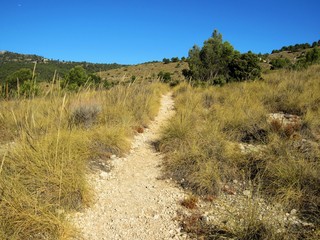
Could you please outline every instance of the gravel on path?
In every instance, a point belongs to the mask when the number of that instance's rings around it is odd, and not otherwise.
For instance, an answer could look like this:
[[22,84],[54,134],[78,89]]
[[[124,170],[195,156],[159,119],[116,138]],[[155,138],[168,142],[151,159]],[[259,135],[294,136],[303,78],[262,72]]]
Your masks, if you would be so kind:
[[172,182],[168,180],[162,180],[161,175],[161,167],[162,155],[154,150],[152,143],[158,139],[161,127],[174,115],[174,102],[172,96],[172,92],[162,96],[160,109],[158,115],[145,131],[135,136],[130,153],[123,158],[113,156],[111,162],[113,167],[111,172],[98,171],[87,176],[88,180],[95,194],[95,200],[94,205],[82,211],[74,214],[70,217],[70,221],[78,228],[82,235],[80,239],[90,240],[117,239],[137,239],[141,240],[146,239],[150,240],[165,239],[188,239],[187,235],[182,233],[178,221],[174,220],[178,211],[181,207],[179,203],[185,196],[184,192],[180,189]]

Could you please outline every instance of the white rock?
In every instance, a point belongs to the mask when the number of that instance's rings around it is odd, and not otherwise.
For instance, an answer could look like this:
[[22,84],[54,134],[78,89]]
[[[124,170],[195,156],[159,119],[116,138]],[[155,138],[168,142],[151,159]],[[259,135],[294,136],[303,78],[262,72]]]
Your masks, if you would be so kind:
[[243,191],[243,195],[244,195],[248,197],[252,196],[251,195],[251,191],[249,190],[245,190]]
[[103,178],[107,178],[109,175],[109,173],[104,171],[103,170],[100,174],[100,177]]
[[297,210],[296,209],[292,209],[290,212],[291,215],[295,215],[297,212]]

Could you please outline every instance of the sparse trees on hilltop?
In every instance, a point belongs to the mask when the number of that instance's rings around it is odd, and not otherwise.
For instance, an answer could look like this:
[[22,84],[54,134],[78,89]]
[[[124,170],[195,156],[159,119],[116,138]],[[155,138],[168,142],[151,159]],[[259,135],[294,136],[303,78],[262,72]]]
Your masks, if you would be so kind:
[[171,62],[175,63],[173,62],[179,62],[179,57],[172,57],[171,60]]
[[163,63],[166,64],[170,63],[170,59],[166,58],[163,58]]

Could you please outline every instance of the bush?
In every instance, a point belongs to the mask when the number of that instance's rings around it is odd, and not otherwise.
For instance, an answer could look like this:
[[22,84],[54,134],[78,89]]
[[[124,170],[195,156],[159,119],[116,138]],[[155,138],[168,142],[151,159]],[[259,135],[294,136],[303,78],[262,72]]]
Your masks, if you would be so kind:
[[85,69],[81,66],[77,66],[73,68],[68,72],[68,73],[65,78],[66,79],[66,83],[70,85],[74,84],[79,87],[79,86],[83,86],[86,82],[88,78]]
[[163,63],[166,64],[170,63],[170,59],[166,58],[163,58]]
[[164,72],[162,71],[158,73],[158,78],[159,78],[161,82],[167,83],[170,82],[171,78],[171,73],[169,72]]
[[271,70],[273,70],[285,68],[290,68],[291,66],[292,65],[290,60],[286,58],[275,58],[277,59],[272,59],[270,63],[271,65]]
[[261,76],[261,68],[259,65],[259,61],[258,57],[254,54],[250,52],[247,52],[249,53],[242,54],[238,57],[234,57],[229,65],[229,66],[231,81],[234,79],[236,81],[254,80],[254,79],[262,77]]
[[192,71],[188,69],[183,69],[182,72],[182,74],[186,80],[191,80],[192,78]]
[[101,106],[100,106],[93,104],[88,104],[86,105],[81,105],[74,108],[71,113],[70,120],[69,119],[71,127],[74,123],[77,126],[82,126],[86,128],[90,128],[91,126],[97,122],[99,113],[101,112]]
[[98,86],[101,82],[101,77],[96,74],[90,74],[88,77],[88,81],[93,84],[95,85],[93,86]]
[[179,58],[177,57],[173,57],[171,58],[171,62],[175,63],[173,62],[179,62]]
[[[6,79],[6,83],[4,86],[3,92],[7,92],[8,90],[9,95],[11,92],[11,95],[16,93],[19,90],[20,92],[17,94],[21,94],[21,91],[22,90],[17,88],[21,88],[26,81],[31,81],[25,85],[23,90],[26,90],[26,92],[29,84],[29,87],[32,80],[33,74],[31,70],[26,68],[23,68],[19,70],[9,75]],[[7,88],[9,89],[4,89]]]
[[314,64],[319,63],[320,61],[320,49],[318,47],[314,47],[313,49],[307,52],[305,58],[307,63]]
[[28,80],[24,82],[21,87],[21,95],[25,96],[26,97],[33,97],[38,95],[40,91],[39,85],[34,81],[30,80]]

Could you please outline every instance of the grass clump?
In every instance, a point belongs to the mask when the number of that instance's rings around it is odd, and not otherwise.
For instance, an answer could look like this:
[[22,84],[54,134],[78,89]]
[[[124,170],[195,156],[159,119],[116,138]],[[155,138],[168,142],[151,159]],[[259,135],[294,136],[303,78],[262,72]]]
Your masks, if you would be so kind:
[[97,169],[93,166],[102,161],[107,162],[111,155],[120,156],[129,150],[131,139],[134,133],[133,126],[146,126],[155,115],[160,104],[160,96],[167,88],[156,83],[150,84],[141,83],[124,86],[118,86],[106,91],[99,91],[86,90],[76,93],[51,93],[45,96],[30,99],[2,102],[0,110],[0,120],[4,125],[1,135],[5,137],[1,143],[0,152],[0,239],[69,239],[76,236],[76,230],[67,222],[66,217],[71,211],[77,211],[90,204],[92,195],[85,176],[88,171]]
[[71,135],[73,136],[63,134],[59,137],[50,135],[36,140],[29,139],[18,145],[11,151],[5,159],[0,177],[1,181],[2,196],[0,205],[1,211],[4,214],[0,221],[1,230],[7,238],[16,239],[53,239],[64,238],[64,231],[70,231],[68,227],[64,228],[64,211],[78,209],[86,203],[89,197],[88,190],[84,179],[85,163],[85,149],[81,141],[77,140],[81,136]]
[[197,208],[198,198],[196,196],[192,195],[189,196],[183,200],[181,201],[181,205],[189,209],[193,209]]
[[70,124],[81,125],[82,125],[87,128],[90,128],[93,124],[97,122],[97,120],[98,116],[101,111],[100,107],[97,105],[81,105],[83,106],[79,106],[72,111],[71,115]]
[[[222,196],[228,194],[241,195],[246,188],[246,184],[251,184],[253,193],[258,191],[263,199],[271,206],[281,205],[283,210],[289,212],[293,209],[297,212],[297,217],[303,222],[293,223],[284,221],[287,225],[283,233],[279,235],[276,228],[270,226],[271,218],[262,223],[257,215],[247,214],[243,216],[244,221],[253,225],[242,226],[238,223],[234,229],[226,231],[238,239],[277,239],[300,238],[317,239],[320,224],[319,220],[320,208],[320,154],[320,127],[319,114],[320,84],[319,65],[315,65],[302,72],[278,71],[267,75],[260,81],[228,84],[222,87],[195,88],[185,85],[178,86],[175,91],[177,114],[164,131],[159,145],[161,150],[166,153],[165,168],[166,174],[175,179],[184,187],[190,189],[195,193],[202,195]],[[225,185],[234,185],[233,182],[247,183],[236,186],[235,191],[224,192]],[[202,226],[217,232],[224,227]],[[208,237],[211,230],[206,230]]]

